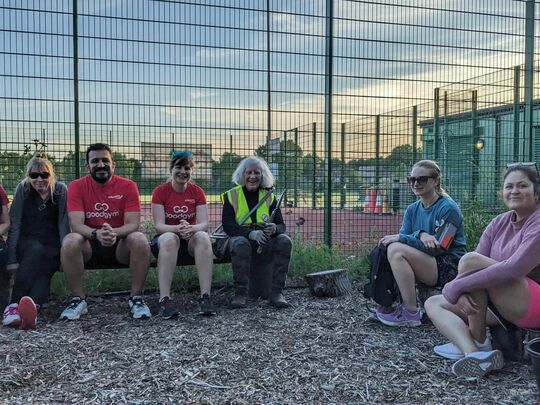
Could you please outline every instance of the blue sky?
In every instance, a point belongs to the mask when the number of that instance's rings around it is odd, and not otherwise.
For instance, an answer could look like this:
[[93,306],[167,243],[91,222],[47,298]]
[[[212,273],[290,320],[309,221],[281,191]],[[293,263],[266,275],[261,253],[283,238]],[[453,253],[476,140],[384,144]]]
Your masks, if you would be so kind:
[[[172,138],[212,144],[216,153],[229,146],[228,135],[234,135],[234,149],[252,150],[266,137],[267,69],[266,1],[245,0],[185,1],[113,0],[85,1],[79,2],[79,33],[81,128],[84,143],[112,134],[113,142],[129,144],[125,151],[136,154],[138,142],[144,140],[168,141]],[[334,28],[334,123],[346,122],[428,103],[435,88],[523,63],[525,2],[504,0],[426,0],[354,1],[336,0]],[[59,150],[73,128],[73,85],[71,0],[1,0],[0,63],[1,68],[0,135],[15,148],[46,127],[49,141]],[[324,121],[324,102],[325,2],[318,0],[270,0],[272,95],[272,128],[277,131]]]

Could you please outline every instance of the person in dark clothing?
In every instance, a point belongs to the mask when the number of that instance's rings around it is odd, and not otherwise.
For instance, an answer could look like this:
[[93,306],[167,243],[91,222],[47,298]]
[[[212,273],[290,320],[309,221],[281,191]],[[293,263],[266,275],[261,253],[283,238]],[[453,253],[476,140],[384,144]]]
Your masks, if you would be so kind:
[[[222,195],[223,208],[222,213],[222,222],[224,231],[230,236],[229,248],[233,272],[235,295],[231,303],[232,308],[242,308],[246,306],[247,300],[249,273],[251,268],[260,268],[264,266],[272,272],[269,300],[270,304],[278,308],[285,308],[289,306],[282,293],[288,272],[292,246],[292,241],[285,233],[285,225],[275,197],[271,190],[274,184],[274,178],[266,162],[259,157],[251,156],[241,161],[233,174],[232,179],[238,186],[233,188]],[[268,197],[243,224],[239,225],[241,221],[258,202],[265,197],[269,193]]]
[[66,209],[66,185],[57,181],[52,164],[44,155],[38,154],[29,161],[26,168],[26,177],[16,188],[10,211],[11,226],[8,236],[7,270],[15,273],[15,277],[10,304],[5,308],[2,325],[29,329],[36,327],[37,308],[48,299],[51,278],[60,266],[60,252],[61,240],[70,231]]

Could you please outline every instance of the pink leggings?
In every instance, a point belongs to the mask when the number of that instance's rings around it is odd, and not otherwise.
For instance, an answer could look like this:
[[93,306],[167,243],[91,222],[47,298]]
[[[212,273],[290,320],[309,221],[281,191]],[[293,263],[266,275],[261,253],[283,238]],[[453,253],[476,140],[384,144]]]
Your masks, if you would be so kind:
[[530,296],[529,303],[528,311],[520,320],[514,323],[519,327],[524,328],[540,328],[540,285],[535,281],[527,277],[526,278],[528,283]]

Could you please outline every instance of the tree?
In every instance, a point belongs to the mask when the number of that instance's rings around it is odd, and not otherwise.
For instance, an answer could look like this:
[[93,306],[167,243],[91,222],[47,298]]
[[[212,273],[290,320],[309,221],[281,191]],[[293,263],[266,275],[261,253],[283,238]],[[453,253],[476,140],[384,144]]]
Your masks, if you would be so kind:
[[235,153],[225,152],[218,161],[214,161],[212,164],[212,177],[214,181],[213,187],[212,187],[214,191],[224,191],[232,186],[232,182],[231,178],[234,171],[240,162],[243,158]]

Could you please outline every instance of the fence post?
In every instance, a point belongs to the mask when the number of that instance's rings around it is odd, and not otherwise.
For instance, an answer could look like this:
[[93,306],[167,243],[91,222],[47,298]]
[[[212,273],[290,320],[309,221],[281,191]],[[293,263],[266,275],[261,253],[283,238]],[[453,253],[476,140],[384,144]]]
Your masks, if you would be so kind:
[[440,120],[439,116],[440,102],[440,89],[435,87],[434,92],[434,152],[434,160],[438,160],[439,156],[439,152],[440,130]]
[[375,154],[376,162],[375,160],[376,165],[375,170],[375,186],[377,187],[379,186],[380,172],[380,115],[376,115],[375,118]]
[[477,185],[479,178],[479,151],[475,145],[478,138],[478,117],[477,113],[478,103],[478,97],[477,90],[473,90],[472,93],[471,119],[472,129],[471,133],[472,141],[471,143],[472,147],[472,162],[471,185],[471,199],[474,199],[476,197]]
[[412,154],[413,164],[418,160],[417,157],[417,130],[418,124],[417,120],[418,118],[417,107],[416,105],[412,107],[412,145],[413,149]]
[[534,152],[533,113],[533,88],[534,84],[533,80],[534,70],[534,28],[535,0],[527,0],[526,5],[525,47],[525,81],[524,96],[525,100],[524,123],[524,137],[525,145],[528,143],[529,148],[528,153],[528,160],[533,161]]
[[317,126],[316,122],[313,122],[312,127],[312,165],[313,169],[312,184],[312,206],[313,210],[317,206],[316,201],[316,174],[317,170],[316,163],[316,134]]
[[332,230],[332,181],[331,177],[332,169],[332,163],[331,159],[332,155],[332,90],[333,68],[333,0],[326,0],[326,41],[325,64],[325,128],[326,140],[325,144],[326,150],[326,186],[324,216],[324,241],[327,246],[331,248],[332,242],[331,236]]
[[78,0],[73,0],[73,62],[74,76],[73,80],[74,92],[74,125],[75,147],[74,159],[75,167],[75,177],[78,178],[81,176],[80,165],[80,128],[79,105],[79,83],[78,66],[79,62],[78,57],[78,15],[77,6]]
[[513,161],[516,162],[519,160],[519,156],[520,120],[520,70],[520,66],[518,65],[514,67],[514,82],[513,113]]
[[270,0],[267,0],[266,9],[266,25],[267,47],[267,112],[267,139],[266,158],[268,162],[270,155],[269,148],[270,144],[272,127],[271,118],[271,54],[270,23]]
[[299,146],[298,145],[298,128],[294,128],[294,140],[295,144],[294,155],[294,176],[293,182],[294,186],[294,192],[293,196],[294,200],[294,207],[296,208],[298,205],[298,164],[299,160],[298,153]]
[[341,123],[341,151],[340,156],[341,160],[340,181],[340,208],[342,209],[345,207],[346,197],[345,169],[345,123]]

